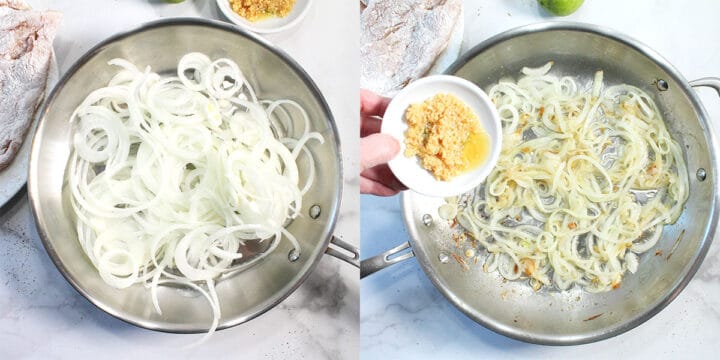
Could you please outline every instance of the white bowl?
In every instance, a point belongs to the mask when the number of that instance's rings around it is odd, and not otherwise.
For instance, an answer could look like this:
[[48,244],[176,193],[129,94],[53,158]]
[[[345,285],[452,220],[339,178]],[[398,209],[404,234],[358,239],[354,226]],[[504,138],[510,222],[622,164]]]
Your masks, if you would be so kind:
[[[499,116],[495,107],[486,93],[473,83],[459,77],[444,75],[435,75],[420,79],[411,83],[397,94],[392,100],[387,109],[383,119],[381,131],[394,137],[400,142],[401,151],[388,165],[397,178],[410,189],[427,196],[443,197],[454,196],[468,191],[482,183],[497,163],[502,145],[502,131]],[[470,107],[478,117],[482,127],[487,133],[491,141],[490,155],[484,164],[474,169],[455,177],[449,181],[438,180],[428,171],[421,167],[420,162],[417,156],[408,157],[404,156],[405,146],[405,133],[408,127],[405,118],[405,112],[410,105],[423,101],[439,93],[449,93],[457,97]]]
[[291,12],[286,16],[281,18],[276,17],[272,17],[254,22],[249,21],[235,13],[230,6],[229,0],[217,0],[217,4],[224,16],[237,25],[247,30],[257,33],[274,33],[286,30],[298,24],[305,16],[312,4],[312,0],[296,0]]

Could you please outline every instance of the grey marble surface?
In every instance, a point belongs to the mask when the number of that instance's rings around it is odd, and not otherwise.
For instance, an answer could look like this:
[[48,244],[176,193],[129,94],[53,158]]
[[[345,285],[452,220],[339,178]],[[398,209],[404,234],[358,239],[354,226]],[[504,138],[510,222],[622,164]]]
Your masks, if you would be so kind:
[[[49,259],[37,235],[24,191],[0,211],[0,358],[166,358],[187,357],[297,359],[357,359],[359,344],[359,289],[357,268],[325,255],[311,276],[288,298],[269,312],[247,323],[218,332],[204,345],[188,350],[180,349],[200,336],[169,334],[141,329],[113,318],[89,303],[65,281]],[[316,1],[304,21],[290,32],[270,35],[267,39],[293,56],[313,78],[325,96],[337,121],[342,143],[345,179],[342,207],[334,234],[359,247],[358,212],[358,109],[357,10],[356,5],[330,0]],[[164,17],[189,16],[223,20],[213,0],[188,0],[178,5],[168,5],[156,0],[28,0],[33,7],[55,9],[64,12],[64,20],[55,44],[56,57],[62,74],[89,48],[114,33],[133,28],[144,22]]]
[[[646,359],[685,358],[717,358],[720,351],[720,240],[717,235],[704,262],[686,289],[664,310],[637,328],[613,338],[592,344],[564,347],[539,346],[516,341],[490,331],[472,321],[451,305],[427,278],[415,259],[405,261],[361,280],[361,358],[423,359],[566,358],[592,358],[611,359],[628,357]],[[587,0],[578,12],[560,20],[586,22],[612,28],[635,38],[659,52],[689,80],[710,76],[720,76],[720,24],[716,19],[720,11],[720,2],[713,0],[700,0],[689,2],[657,0]],[[492,0],[465,0],[465,35],[461,53],[493,35],[518,26],[549,20],[554,20],[539,9],[535,0],[500,1]],[[408,235],[403,227],[399,197],[384,199],[364,195],[361,200],[361,254],[366,258],[406,242]],[[711,89],[698,89],[698,94],[710,116],[716,135],[720,135],[720,99]]]

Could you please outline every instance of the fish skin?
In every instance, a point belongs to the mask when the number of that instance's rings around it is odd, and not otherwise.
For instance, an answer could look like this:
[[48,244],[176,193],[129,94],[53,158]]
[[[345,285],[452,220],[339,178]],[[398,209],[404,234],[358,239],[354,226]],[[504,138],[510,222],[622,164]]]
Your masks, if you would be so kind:
[[372,0],[361,14],[361,87],[386,96],[393,96],[410,82],[424,76],[447,46],[455,26],[462,12],[462,0]]
[[19,10],[29,10],[31,9],[29,5],[23,1],[21,0],[0,0],[0,7],[6,6],[12,9]]
[[62,16],[58,11],[32,11],[24,2],[16,0],[0,0],[0,171],[9,165],[19,150],[28,129],[44,94],[53,52],[52,44]]

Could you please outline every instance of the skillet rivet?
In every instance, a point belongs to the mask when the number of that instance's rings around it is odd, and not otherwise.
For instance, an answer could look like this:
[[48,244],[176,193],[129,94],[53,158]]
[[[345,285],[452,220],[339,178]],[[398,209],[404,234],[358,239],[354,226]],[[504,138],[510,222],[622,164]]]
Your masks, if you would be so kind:
[[667,91],[669,87],[669,85],[666,81],[662,79],[658,79],[656,82],[656,87],[661,91]]
[[449,256],[444,252],[440,252],[438,256],[438,260],[442,263],[447,263],[449,259]]
[[320,216],[321,212],[321,208],[319,205],[315,204],[316,205],[311,206],[309,210],[309,215],[312,219],[316,219]]
[[704,181],[706,178],[706,170],[703,168],[699,168],[696,173],[697,179],[700,181]]
[[424,214],[422,217],[422,221],[425,226],[429,226],[432,225],[433,221],[432,216],[428,214]]
[[293,249],[289,252],[288,256],[288,260],[291,262],[294,262],[298,260],[300,257],[300,253],[294,249]]

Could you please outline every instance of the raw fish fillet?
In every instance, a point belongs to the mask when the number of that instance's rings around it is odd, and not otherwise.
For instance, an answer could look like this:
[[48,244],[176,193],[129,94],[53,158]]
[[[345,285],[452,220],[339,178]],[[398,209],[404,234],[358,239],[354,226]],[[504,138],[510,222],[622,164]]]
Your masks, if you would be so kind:
[[410,82],[425,75],[439,56],[445,49],[462,12],[462,0],[371,0],[361,15],[361,87],[386,96],[392,96]]
[[0,170],[10,165],[21,145],[44,94],[51,60],[53,55],[52,45],[61,17],[60,12],[50,11],[32,11],[27,4],[18,0],[0,0]]

